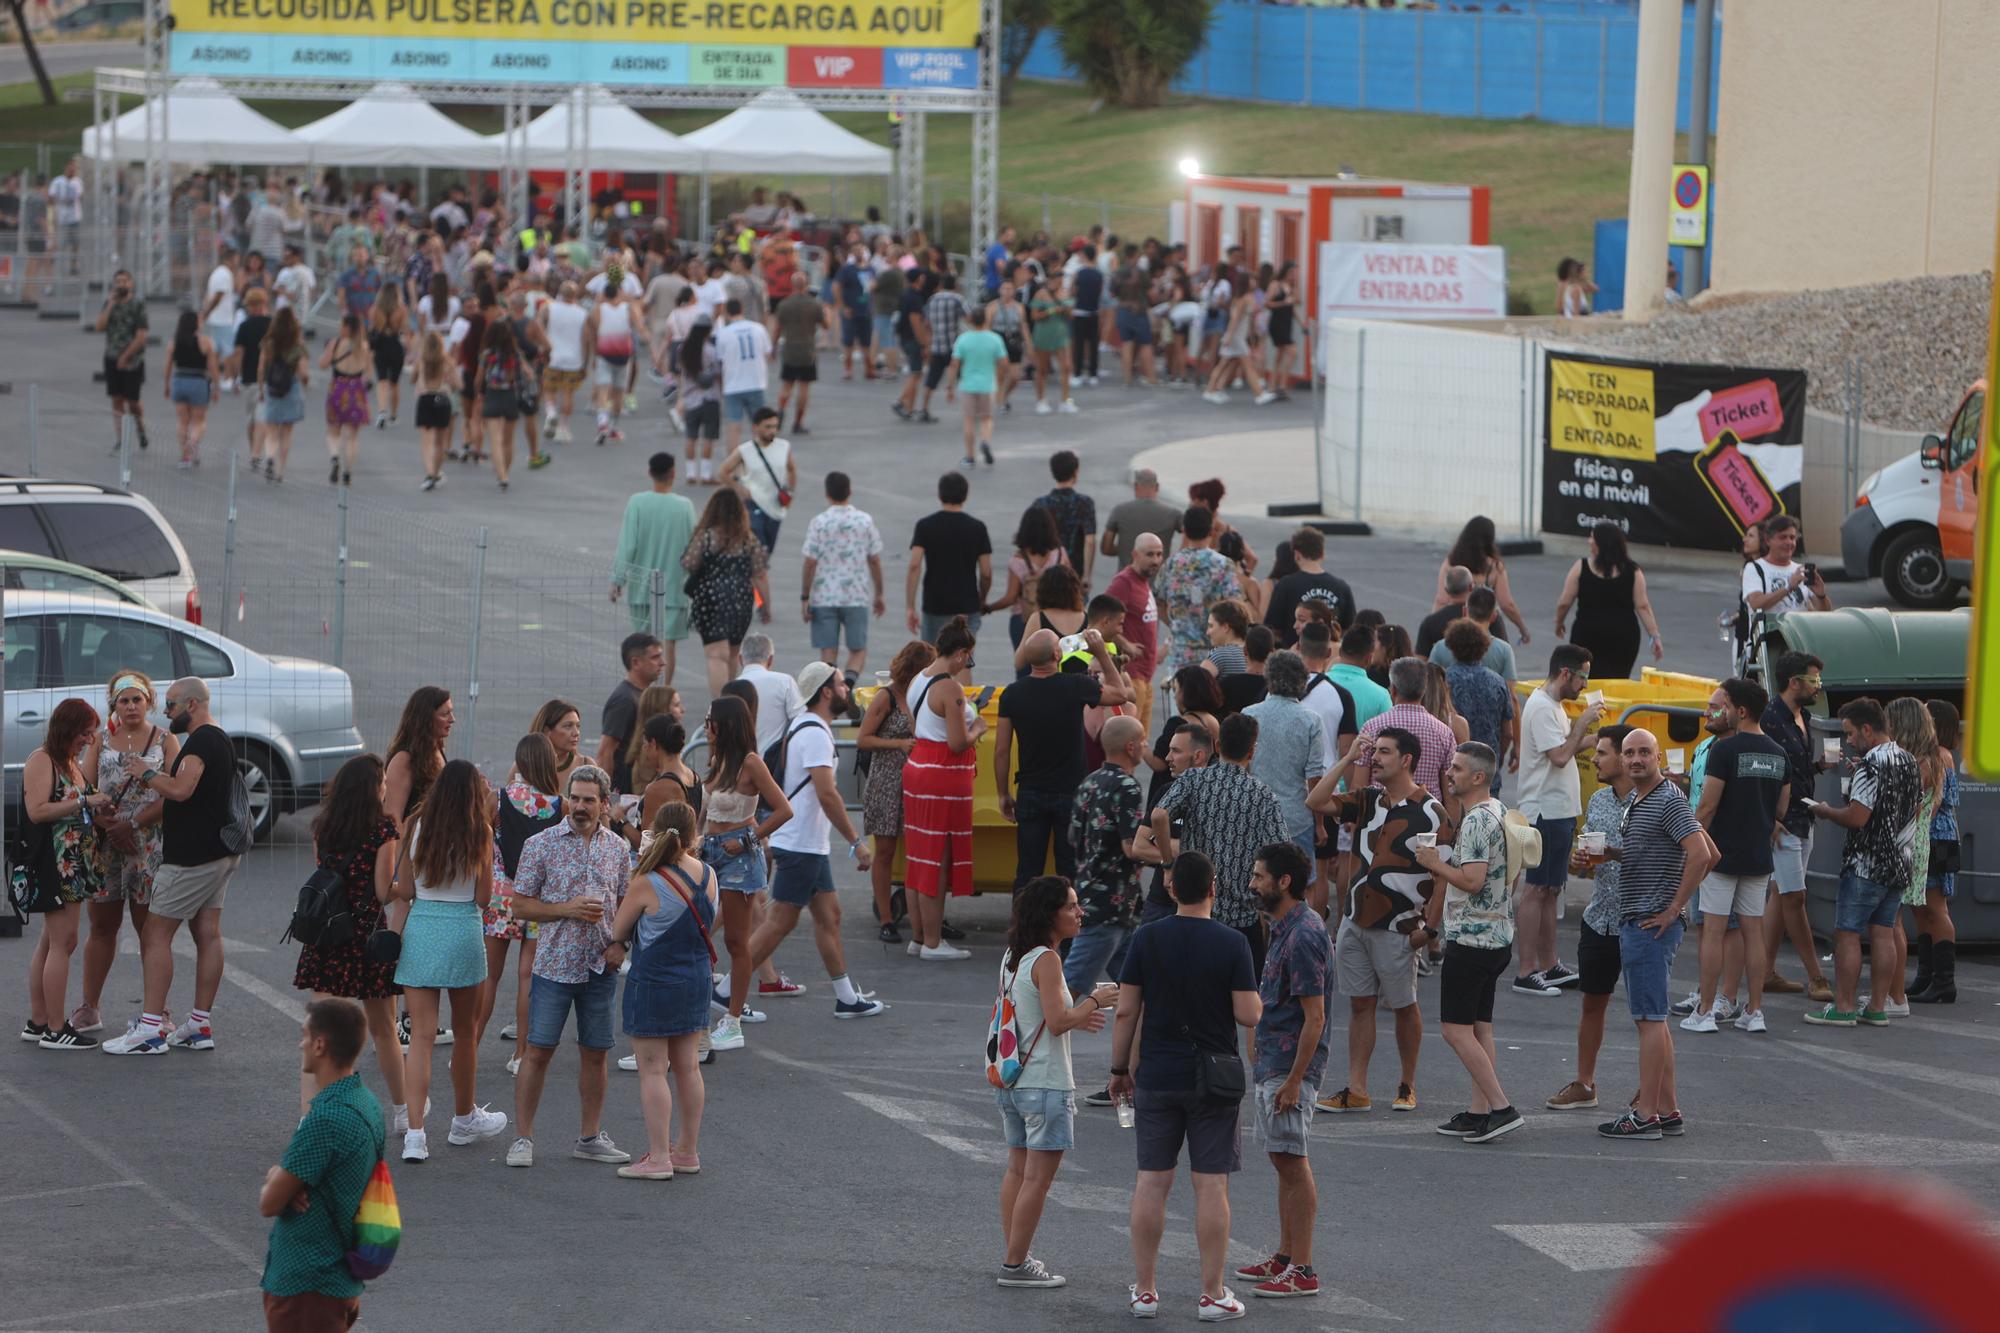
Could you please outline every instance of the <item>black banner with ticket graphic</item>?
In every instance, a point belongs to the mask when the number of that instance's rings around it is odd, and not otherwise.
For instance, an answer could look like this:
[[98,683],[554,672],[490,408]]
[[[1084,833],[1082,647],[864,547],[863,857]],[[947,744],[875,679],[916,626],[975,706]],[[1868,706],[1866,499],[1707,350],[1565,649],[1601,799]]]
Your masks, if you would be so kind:
[[1781,513],[1799,513],[1807,378],[1804,371],[1642,362],[1551,351],[1545,356],[1542,531],[1571,536],[1584,536],[1599,520],[1617,523],[1633,543],[1718,550],[1737,550],[1747,527]]

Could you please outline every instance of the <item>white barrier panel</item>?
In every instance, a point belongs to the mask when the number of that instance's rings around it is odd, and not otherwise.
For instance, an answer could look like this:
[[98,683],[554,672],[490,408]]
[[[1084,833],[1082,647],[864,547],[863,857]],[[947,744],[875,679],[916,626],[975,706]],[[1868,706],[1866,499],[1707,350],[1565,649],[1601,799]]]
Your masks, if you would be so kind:
[[1522,338],[1398,323],[1329,319],[1322,322],[1326,392],[1320,440],[1323,509],[1329,515],[1391,528],[1424,530],[1446,540],[1477,513],[1491,516],[1503,537],[1532,536],[1538,528],[1541,347]]
[[1502,247],[1440,244],[1324,242],[1320,249],[1319,311],[1322,317],[1386,319],[1390,320],[1500,318],[1506,315],[1505,251]]

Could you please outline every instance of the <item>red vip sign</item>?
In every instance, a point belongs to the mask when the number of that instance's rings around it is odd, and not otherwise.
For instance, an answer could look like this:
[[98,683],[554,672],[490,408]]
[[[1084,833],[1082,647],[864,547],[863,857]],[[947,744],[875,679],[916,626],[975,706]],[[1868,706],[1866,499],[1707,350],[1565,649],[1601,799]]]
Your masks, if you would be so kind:
[[883,51],[877,48],[827,47],[806,47],[794,46],[789,48],[787,83],[795,87],[881,87],[883,74]]

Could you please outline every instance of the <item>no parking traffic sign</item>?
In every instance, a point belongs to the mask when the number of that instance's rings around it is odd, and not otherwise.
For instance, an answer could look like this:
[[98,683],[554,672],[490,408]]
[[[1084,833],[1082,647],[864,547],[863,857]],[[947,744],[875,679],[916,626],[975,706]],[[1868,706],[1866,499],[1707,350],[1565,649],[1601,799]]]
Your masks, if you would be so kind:
[[1671,245],[1697,247],[1707,245],[1707,231],[1709,167],[1681,164],[1674,167],[1669,235]]
[[1767,1333],[1771,1330],[1811,1329],[1814,1333],[1970,1333],[1995,1327],[1995,1303],[2000,1300],[2000,1250],[1986,1237],[1986,1222],[1964,1199],[1901,1177],[1858,1175],[1834,1183],[1779,1184],[1725,1203],[1665,1248],[1656,1262],[1621,1291],[1600,1327],[1607,1333]]

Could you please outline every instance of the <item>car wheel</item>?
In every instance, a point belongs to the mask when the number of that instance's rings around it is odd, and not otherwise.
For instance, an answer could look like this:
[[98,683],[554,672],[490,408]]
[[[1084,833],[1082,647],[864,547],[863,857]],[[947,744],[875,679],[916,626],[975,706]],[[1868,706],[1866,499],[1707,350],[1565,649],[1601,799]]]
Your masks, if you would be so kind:
[[1948,609],[1956,600],[1959,585],[1948,575],[1937,532],[1925,529],[1911,529],[1894,538],[1885,550],[1882,560],[1883,580],[1890,595],[1902,605],[1919,609]]
[[252,820],[253,843],[263,842],[268,838],[281,811],[280,794],[288,789],[290,780],[282,765],[267,747],[255,742],[244,742],[237,745],[237,763],[247,791]]

